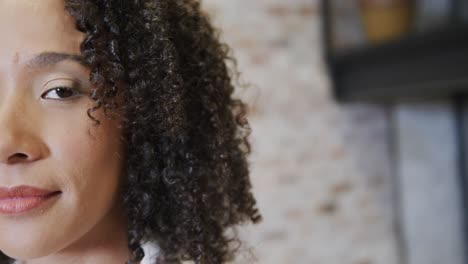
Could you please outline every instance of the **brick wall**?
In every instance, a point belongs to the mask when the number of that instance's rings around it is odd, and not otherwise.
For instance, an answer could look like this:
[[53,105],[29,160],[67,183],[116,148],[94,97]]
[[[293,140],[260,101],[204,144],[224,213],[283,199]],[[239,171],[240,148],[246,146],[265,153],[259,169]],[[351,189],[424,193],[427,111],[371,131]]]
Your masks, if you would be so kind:
[[[243,81],[250,83],[250,88],[237,90],[238,95],[250,104],[250,121],[253,132],[251,136],[253,151],[250,161],[254,191],[265,222],[257,226],[245,226],[240,232],[247,242],[237,263],[258,263],[273,264],[277,263],[344,264],[395,264],[399,262],[399,247],[396,238],[393,179],[391,170],[388,137],[389,125],[386,111],[375,105],[338,105],[331,97],[330,86],[321,56],[320,19],[318,1],[294,0],[205,0],[202,5],[212,15],[215,25],[222,28],[224,40],[232,47],[237,58]],[[248,245],[254,254],[249,254]]]

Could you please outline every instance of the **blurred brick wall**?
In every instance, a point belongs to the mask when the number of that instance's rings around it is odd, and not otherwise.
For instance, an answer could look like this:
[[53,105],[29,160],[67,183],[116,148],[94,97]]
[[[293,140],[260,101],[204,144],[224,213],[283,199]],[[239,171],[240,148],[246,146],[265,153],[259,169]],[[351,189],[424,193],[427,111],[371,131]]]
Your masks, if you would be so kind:
[[253,132],[251,136],[253,151],[250,160],[254,190],[264,221],[258,226],[245,226],[241,231],[247,245],[251,247],[256,258],[248,254],[247,247],[236,263],[260,263],[271,264],[280,263],[341,264],[399,264],[399,253],[394,222],[394,209],[393,180],[390,163],[388,140],[389,125],[386,111],[374,105],[337,105],[331,97],[330,86],[321,57],[320,16],[318,1],[294,0],[205,0],[202,5],[211,15],[216,26],[222,28],[224,40],[231,46],[238,60],[243,82],[250,82],[250,88],[237,90],[238,95],[250,104],[250,122]]

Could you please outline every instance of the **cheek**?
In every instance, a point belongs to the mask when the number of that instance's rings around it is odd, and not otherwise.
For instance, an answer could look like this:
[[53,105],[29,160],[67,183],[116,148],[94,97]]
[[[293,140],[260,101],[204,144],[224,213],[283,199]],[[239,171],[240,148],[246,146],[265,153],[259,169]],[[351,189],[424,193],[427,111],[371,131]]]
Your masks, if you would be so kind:
[[74,133],[70,133],[66,129],[62,131],[56,131],[55,142],[55,158],[57,162],[58,173],[63,175],[58,175],[64,192],[68,192],[74,196],[80,206],[85,206],[103,199],[108,199],[113,196],[119,182],[122,166],[121,151],[121,144],[119,141],[119,134],[115,127],[101,118],[102,122],[99,126],[94,127],[90,125],[90,120],[75,122],[75,127],[71,129]]
[[[64,209],[55,211],[61,215],[54,215],[59,219],[65,219],[68,223],[67,234],[63,235],[75,239],[94,226],[109,212],[118,200],[120,182],[122,175],[122,145],[120,141],[120,132],[115,126],[103,118],[98,118],[103,122],[98,126],[92,126],[92,122],[86,115],[84,120],[80,119],[71,122],[68,129],[59,129],[54,132],[54,137],[49,144],[52,152],[51,156],[57,165],[54,168],[58,185],[62,192]],[[75,228],[79,225],[82,229]]]

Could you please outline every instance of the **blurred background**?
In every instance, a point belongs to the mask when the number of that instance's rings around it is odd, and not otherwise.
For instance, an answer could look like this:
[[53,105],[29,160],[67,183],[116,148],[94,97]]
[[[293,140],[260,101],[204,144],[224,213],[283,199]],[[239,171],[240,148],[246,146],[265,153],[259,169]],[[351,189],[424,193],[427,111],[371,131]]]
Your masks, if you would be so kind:
[[240,88],[236,93],[250,105],[251,140],[253,152],[250,159],[253,189],[265,221],[256,226],[248,225],[238,230],[246,242],[236,263],[384,264],[467,264],[467,177],[468,131],[466,93],[468,89],[468,1],[456,0],[237,0],[203,0],[203,7],[212,17],[214,24],[222,30],[222,37],[233,49],[241,75],[241,82],[248,84],[247,88]]

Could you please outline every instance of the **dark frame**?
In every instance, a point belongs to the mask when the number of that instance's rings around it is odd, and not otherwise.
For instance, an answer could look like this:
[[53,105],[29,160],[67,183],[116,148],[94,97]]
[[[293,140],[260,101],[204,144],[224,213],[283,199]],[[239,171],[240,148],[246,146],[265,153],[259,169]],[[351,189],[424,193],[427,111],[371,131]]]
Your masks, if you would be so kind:
[[398,40],[372,46],[337,52],[332,49],[332,28],[333,23],[330,4],[330,0],[322,0],[323,21],[323,44],[325,52],[325,58],[332,81],[334,97],[339,101],[376,101],[381,102],[404,98],[412,98],[449,96],[463,92],[468,92],[468,76],[463,69],[468,69],[468,25],[461,22],[461,13],[458,8],[461,4],[460,0],[453,1],[451,22],[447,27],[432,32],[412,34]]

